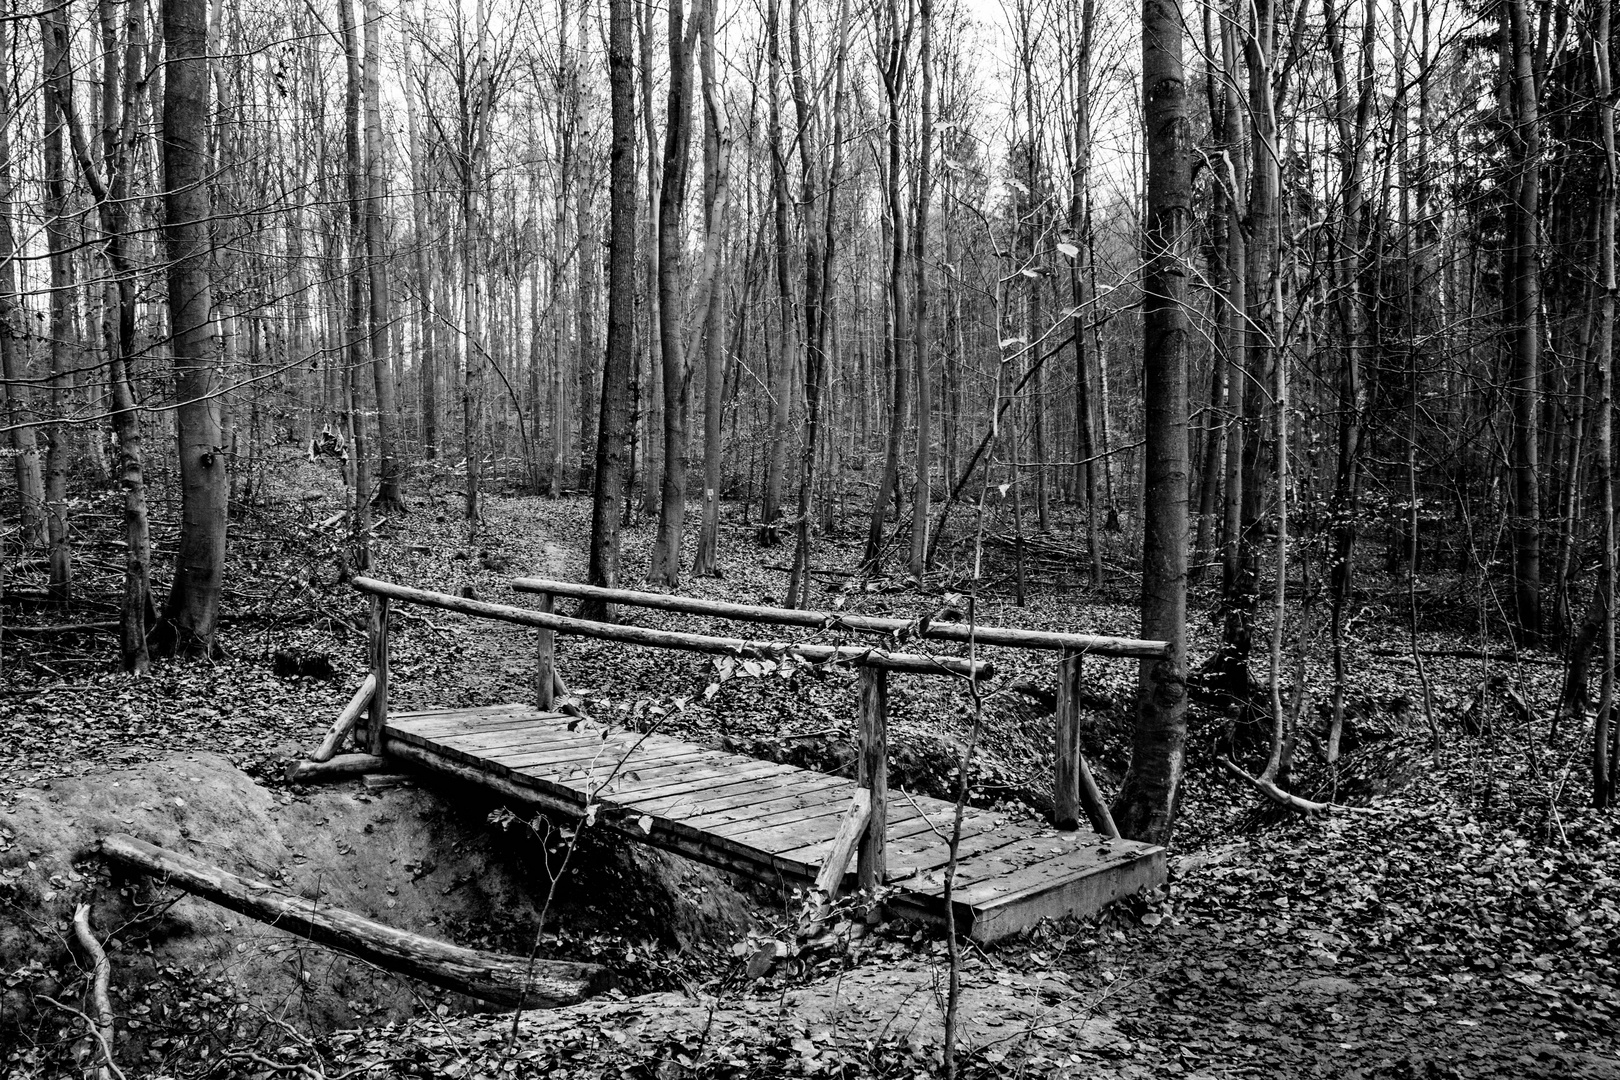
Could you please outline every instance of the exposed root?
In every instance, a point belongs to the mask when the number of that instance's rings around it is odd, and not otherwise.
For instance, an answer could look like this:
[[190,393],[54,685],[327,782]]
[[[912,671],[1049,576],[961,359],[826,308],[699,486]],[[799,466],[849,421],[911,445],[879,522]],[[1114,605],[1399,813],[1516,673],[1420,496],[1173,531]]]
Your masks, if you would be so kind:
[[1250,785],[1273,801],[1296,811],[1307,814],[1328,813],[1338,810],[1358,813],[1377,814],[1380,810],[1370,807],[1360,807],[1309,800],[1286,791],[1268,778],[1252,776],[1223,754],[1215,759],[1228,773]]

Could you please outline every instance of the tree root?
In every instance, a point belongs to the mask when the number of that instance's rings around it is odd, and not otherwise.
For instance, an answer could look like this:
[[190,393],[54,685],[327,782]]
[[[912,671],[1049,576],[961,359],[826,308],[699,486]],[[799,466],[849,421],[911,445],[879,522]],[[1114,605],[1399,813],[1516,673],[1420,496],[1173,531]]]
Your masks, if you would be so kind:
[[1278,804],[1305,814],[1330,813],[1337,810],[1356,813],[1377,814],[1383,812],[1374,807],[1361,807],[1309,800],[1285,791],[1269,778],[1252,776],[1223,754],[1215,759],[1232,776],[1245,782]]

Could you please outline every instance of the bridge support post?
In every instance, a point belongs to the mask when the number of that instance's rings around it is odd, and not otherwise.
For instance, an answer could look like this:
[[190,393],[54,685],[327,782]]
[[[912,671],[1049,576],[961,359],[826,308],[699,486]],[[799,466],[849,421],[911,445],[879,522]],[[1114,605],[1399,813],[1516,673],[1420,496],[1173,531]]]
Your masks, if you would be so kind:
[[1081,751],[1080,688],[1083,653],[1066,651],[1059,666],[1055,738],[1054,824],[1064,830],[1078,829],[1082,811],[1093,830],[1106,837],[1119,838],[1119,833],[1108,806]]
[[857,781],[870,795],[870,814],[858,851],[858,884],[861,889],[869,890],[883,884],[886,877],[887,743],[887,671],[881,667],[865,666],[860,669],[860,733]]
[[1065,650],[1058,666],[1054,743],[1054,781],[1053,804],[1055,826],[1062,830],[1073,830],[1079,827],[1081,808],[1079,772],[1081,767],[1079,694],[1082,671],[1082,654]]
[[388,597],[372,594],[368,631],[371,674],[376,681],[368,706],[368,753],[382,755],[384,729],[388,714],[389,674],[389,653],[388,642],[390,602]]
[[[555,632],[548,629],[538,629],[538,638],[536,685],[536,702],[539,709],[551,712],[555,705]],[[552,594],[548,592],[537,595],[536,610],[547,615],[554,613],[555,602]]]

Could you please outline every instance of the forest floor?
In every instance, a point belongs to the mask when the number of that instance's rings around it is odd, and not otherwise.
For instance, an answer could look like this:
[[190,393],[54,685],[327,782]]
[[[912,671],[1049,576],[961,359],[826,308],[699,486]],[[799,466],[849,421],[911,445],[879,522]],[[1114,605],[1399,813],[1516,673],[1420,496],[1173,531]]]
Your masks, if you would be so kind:
[[[1359,808],[1306,818],[1268,806],[1214,763],[1232,745],[1253,766],[1260,747],[1199,707],[1193,710],[1187,789],[1166,892],[1118,904],[1100,917],[966,952],[963,1074],[972,1076],[1215,1077],[1620,1077],[1620,832],[1615,815],[1585,807],[1586,731],[1548,733],[1560,672],[1538,653],[1519,663],[1434,659],[1428,665],[1443,743],[1436,763],[1422,711],[1390,711],[1390,702],[1422,700],[1412,662],[1374,650],[1406,644],[1402,581],[1370,573],[1348,645],[1357,721],[1337,792]],[[553,953],[600,958],[631,973],[624,992],[571,1009],[526,1014],[509,1043],[510,1018],[432,1008],[338,1031],[285,1032],[275,1056],[250,1067],[173,1039],[129,1075],[482,1076],[917,1076],[937,1069],[945,946],[938,934],[893,922],[747,979],[745,960],[786,923],[786,907],[757,896],[724,936],[678,942],[600,927],[587,941],[559,927],[546,941]],[[108,636],[4,636],[0,698],[0,907],[19,902],[9,883],[38,857],[7,823],[34,791],[158,765],[185,750],[220,754],[283,801],[304,797],[281,781],[280,763],[317,739],[364,672],[364,604],[340,579],[345,538],[323,524],[341,504],[333,472],[290,458],[266,505],[246,511],[234,528],[222,657],[210,663],[159,662],[146,678],[117,674]],[[828,771],[849,769],[854,756],[854,684],[834,678],[733,678],[718,688],[710,660],[564,639],[558,666],[592,716]],[[521,604],[504,583],[514,575],[582,575],[589,502],[493,496],[473,536],[447,483],[377,529],[372,575]],[[528,699],[533,642],[521,633],[436,613],[406,615],[393,637],[396,708]],[[1100,590],[1083,584],[1062,553],[1075,539],[1059,532],[1034,551],[1027,604],[1014,605],[1005,546],[988,544],[977,602],[981,622],[1125,635],[1137,630],[1133,580],[1122,569]],[[946,683],[896,679],[891,695],[892,784],[948,796],[973,714],[964,693]],[[1049,718],[1030,696],[1006,689],[990,696],[971,797],[1016,813],[1039,813],[1050,765]],[[891,580],[848,591],[859,545],[849,536],[819,538],[814,559],[824,606],[913,617],[937,609],[942,596]],[[684,583],[694,594],[768,604],[784,592],[791,547],[760,548],[729,505],[721,548],[725,577]],[[1135,672],[1127,663],[1095,662],[1085,670],[1094,710],[1086,749],[1107,787],[1124,769]],[[1467,628],[1476,599],[1451,579],[1425,581],[1424,647],[1506,647]],[[0,1052],[0,1072],[21,1077],[62,1069],[79,1023],[68,1015]],[[69,615],[24,610],[9,620],[26,626],[111,619],[96,586],[117,568],[87,542],[86,599]],[[331,660],[335,678],[276,675],[272,655],[285,649]],[[1037,659],[1006,655],[997,684],[1051,686],[1054,674]],[[964,591],[974,554],[969,539],[942,548],[942,585]],[[639,580],[653,533],[649,523],[625,531],[625,581]],[[1320,701],[1332,676],[1320,637],[1307,635],[1306,681]],[[1305,743],[1295,789],[1314,798],[1331,794],[1326,772]],[[1207,658],[1215,630],[1211,595],[1195,598],[1192,654]],[[636,623],[694,628],[683,616],[636,611]],[[1497,675],[1530,707],[1520,712],[1487,684]],[[159,555],[173,539],[157,506]],[[0,971],[11,990],[31,973]]]

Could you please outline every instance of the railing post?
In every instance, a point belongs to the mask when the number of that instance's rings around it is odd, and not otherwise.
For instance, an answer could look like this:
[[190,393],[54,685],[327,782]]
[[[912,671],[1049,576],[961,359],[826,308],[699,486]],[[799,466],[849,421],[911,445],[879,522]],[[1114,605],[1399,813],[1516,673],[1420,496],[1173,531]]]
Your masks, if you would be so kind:
[[[539,629],[538,634],[538,644],[536,682],[536,700],[538,708],[544,711],[552,711],[555,705],[555,633],[548,629]],[[535,609],[546,614],[554,613],[554,596],[550,593],[539,593]]]
[[389,656],[388,641],[390,600],[386,597],[372,594],[368,631],[371,673],[375,676],[375,687],[368,706],[368,752],[377,756],[383,753],[383,736],[388,714],[389,674]]
[[886,876],[887,742],[887,671],[881,667],[863,666],[860,672],[860,731],[857,780],[860,786],[870,793],[870,815],[858,852],[858,881],[860,889],[869,890],[884,883]]
[[1081,809],[1080,776],[1081,769],[1079,692],[1082,669],[1082,654],[1065,650],[1058,666],[1054,744],[1055,773],[1053,798],[1054,822],[1058,829],[1073,830],[1079,827]]

